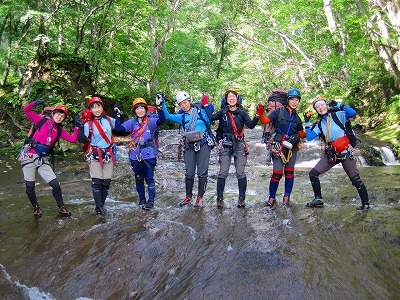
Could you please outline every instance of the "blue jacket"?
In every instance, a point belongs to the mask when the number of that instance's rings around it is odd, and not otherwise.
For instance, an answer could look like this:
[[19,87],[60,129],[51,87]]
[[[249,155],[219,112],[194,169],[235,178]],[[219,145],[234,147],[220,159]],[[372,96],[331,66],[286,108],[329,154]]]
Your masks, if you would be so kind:
[[[164,101],[161,105],[166,119],[167,120],[177,123],[183,127],[185,132],[191,131],[190,130],[190,122],[191,116],[188,112],[184,112],[182,118],[182,114],[170,114],[167,109],[165,104]],[[210,120],[206,113],[204,109],[199,109],[195,107],[192,107],[192,111],[197,110],[200,115],[201,113],[201,117],[198,115],[194,125],[193,131],[198,131],[207,132],[208,129],[210,125]],[[183,119],[183,123],[182,125],[182,121]]]
[[[329,138],[328,142],[332,142],[338,138],[343,137],[346,133],[331,119],[329,130]],[[353,117],[357,114],[355,110],[349,106],[345,105],[342,111],[337,111],[336,114],[339,119],[342,123],[344,125],[348,119]],[[310,127],[310,122],[306,122],[306,137],[308,141],[314,140],[315,138],[319,136],[321,132],[318,126]],[[321,127],[326,137],[327,120],[328,120],[329,113],[322,116],[321,121]]]

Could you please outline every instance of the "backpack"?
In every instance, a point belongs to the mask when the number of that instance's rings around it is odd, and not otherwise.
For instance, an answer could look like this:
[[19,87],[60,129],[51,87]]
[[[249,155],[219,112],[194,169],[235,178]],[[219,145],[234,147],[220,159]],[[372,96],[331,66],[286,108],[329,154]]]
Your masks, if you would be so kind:
[[[349,121],[348,119],[344,125],[343,124],[339,119],[336,114],[336,111],[331,111],[332,120],[343,130],[348,138],[349,138],[350,144],[352,147],[356,147],[357,143],[357,138],[351,124],[350,119]],[[321,121],[317,123],[321,133],[320,136],[325,142],[325,136],[322,131]]]
[[[28,135],[25,140],[24,144],[27,144],[32,142],[32,139],[36,131],[41,129],[40,128],[49,120],[46,116],[43,116],[43,117],[37,124],[32,127]],[[62,132],[62,126],[57,126],[57,134],[54,145],[55,145],[55,143],[59,141],[59,138]]]
[[[272,91],[271,91],[269,96],[268,98],[267,115],[268,115],[273,111],[277,109],[281,108],[287,105],[288,101],[287,96],[287,91],[283,89],[276,89]],[[271,135],[275,130],[274,125],[271,123],[264,125],[263,133],[262,137],[262,141],[267,144],[269,139]]]

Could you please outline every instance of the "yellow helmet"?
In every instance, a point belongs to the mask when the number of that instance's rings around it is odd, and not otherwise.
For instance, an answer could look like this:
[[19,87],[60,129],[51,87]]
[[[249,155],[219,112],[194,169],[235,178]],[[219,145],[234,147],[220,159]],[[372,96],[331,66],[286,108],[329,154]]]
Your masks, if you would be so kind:
[[135,98],[132,103],[132,107],[134,111],[135,110],[137,106],[141,105],[146,107],[145,108],[147,111],[147,102],[142,98]]
[[234,88],[231,88],[227,90],[226,91],[224,95],[225,100],[227,96],[230,92],[231,92],[235,94],[237,96],[239,96],[239,94],[238,90]]
[[327,99],[324,97],[320,95],[318,95],[312,99],[312,105],[315,109],[314,105],[319,101],[325,101],[327,104]]

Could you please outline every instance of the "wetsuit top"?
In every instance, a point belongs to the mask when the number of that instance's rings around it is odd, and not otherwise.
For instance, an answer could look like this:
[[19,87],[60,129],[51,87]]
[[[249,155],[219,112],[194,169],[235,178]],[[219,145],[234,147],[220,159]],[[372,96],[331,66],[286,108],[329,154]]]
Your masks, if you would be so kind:
[[[56,142],[58,130],[57,131],[58,124],[54,123],[52,119],[48,119],[35,133],[33,139],[38,143],[53,147]],[[32,108],[36,105],[32,102],[24,107],[23,111],[26,115],[35,125],[39,123],[43,118],[43,116],[32,111]],[[60,138],[68,142],[73,143],[77,141],[79,129],[76,127],[74,128],[74,132],[71,136],[64,128],[61,132]],[[31,148],[28,153],[36,154],[35,148]]]
[[[207,129],[210,125],[210,120],[205,110],[203,109],[199,109],[195,107],[192,107],[192,110],[194,114],[196,109],[198,111],[196,112],[201,114],[201,116],[202,117],[198,116],[195,122],[195,126],[190,131],[190,122],[191,116],[188,112],[184,112],[183,114],[183,118],[182,118],[182,114],[170,114],[167,109],[165,104],[164,101],[161,105],[165,116],[165,119],[171,121],[175,123],[177,123],[183,127],[185,132],[192,131],[198,131],[207,132],[208,129]],[[182,119],[183,120],[184,125],[183,123],[182,125]]]
[[[93,121],[89,121],[84,124],[84,135],[89,138],[90,127],[88,122],[92,122],[92,132],[93,130],[90,140],[90,144],[95,147],[99,148],[104,149],[108,148],[110,146],[104,139],[101,135],[99,131]],[[97,120],[99,123],[105,134],[111,142],[112,138],[112,128],[110,123],[107,117],[103,116],[101,118]],[[115,119],[110,117],[111,122],[113,127],[115,127]]]
[[[340,126],[335,123],[331,117],[329,129],[329,141],[327,142],[332,142],[338,138],[342,137],[346,134],[340,127]],[[355,110],[349,106],[345,105],[342,111],[336,111],[336,114],[339,119],[344,125],[348,119],[353,117],[357,114]],[[318,126],[310,127],[310,122],[306,122],[306,136],[308,141],[312,140],[319,136],[321,132]],[[329,113],[322,116],[321,121],[321,127],[325,137],[326,135],[327,122]]]

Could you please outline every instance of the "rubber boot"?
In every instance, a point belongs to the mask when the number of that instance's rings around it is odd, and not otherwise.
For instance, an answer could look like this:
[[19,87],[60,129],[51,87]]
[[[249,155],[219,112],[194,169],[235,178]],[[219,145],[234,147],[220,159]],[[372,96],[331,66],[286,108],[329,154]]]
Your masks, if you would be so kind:
[[102,201],[102,190],[92,188],[93,198],[96,206],[95,209],[96,213],[100,215],[104,215],[105,213]]
[[136,190],[138,194],[139,198],[139,201],[138,206],[142,206],[146,204],[147,201],[145,195],[145,191],[144,178],[143,174],[136,174],[135,176]]
[[319,172],[314,169],[312,169],[309,174],[310,181],[314,192],[314,198],[317,199],[322,199],[322,195],[320,181],[318,175],[319,177]]
[[219,199],[223,199],[223,195],[225,186],[226,180],[227,179],[218,177],[217,182],[217,200]]
[[198,197],[199,195],[202,199],[204,195],[206,190],[207,182],[207,178],[203,178],[203,177],[198,179]]
[[33,208],[34,207],[39,206],[37,201],[37,197],[35,191],[35,181],[25,181],[26,189],[26,193],[30,202],[31,202]]
[[106,200],[109,192],[109,188],[111,183],[111,179],[103,179],[102,187],[101,200],[104,207],[104,205]]
[[186,196],[191,196],[193,195],[192,191],[193,193],[194,179],[194,178],[191,179],[185,178],[185,182]]
[[362,184],[357,190],[362,202],[362,205],[357,209],[360,210],[369,210],[370,207],[369,200],[368,192],[366,187],[362,182]]
[[238,179],[238,183],[239,195],[238,203],[237,207],[239,208],[243,208],[246,206],[245,203],[245,199],[247,187],[247,177],[242,178]]
[[54,197],[59,208],[60,207],[62,203],[63,205],[63,200],[61,188],[59,183],[57,179],[54,179],[48,183],[51,186],[52,190],[53,197]]

